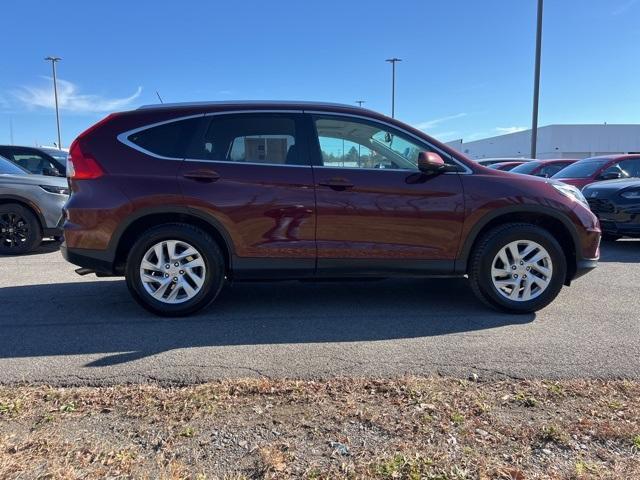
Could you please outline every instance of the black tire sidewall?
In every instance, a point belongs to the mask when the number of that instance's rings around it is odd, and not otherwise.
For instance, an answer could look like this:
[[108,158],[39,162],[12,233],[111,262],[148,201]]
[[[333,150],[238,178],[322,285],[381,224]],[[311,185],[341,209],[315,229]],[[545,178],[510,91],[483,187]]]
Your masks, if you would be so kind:
[[[515,226],[511,229],[497,233],[485,244],[484,250],[481,254],[479,269],[478,287],[487,301],[495,307],[508,311],[525,313],[540,310],[553,301],[562,288],[566,277],[567,262],[561,246],[550,233],[540,227],[524,226]],[[493,282],[491,274],[492,263],[499,250],[509,243],[519,240],[529,240],[537,243],[544,247],[551,257],[553,268],[552,278],[548,287],[542,294],[532,300],[519,302],[507,299],[499,293]]]
[[[144,233],[134,245],[127,258],[126,273],[127,286],[135,300],[146,309],[157,315],[171,317],[183,316],[191,314],[206,307],[216,298],[224,283],[224,261],[217,245],[206,233],[194,227],[178,224],[155,227]],[[183,303],[175,304],[169,304],[161,302],[151,297],[142,284],[139,271],[141,260],[149,248],[163,240],[179,240],[191,244],[201,255],[206,266],[205,280],[201,291],[193,298]]]
[[28,209],[18,204],[7,204],[3,205],[0,205],[0,214],[13,213],[22,217],[29,226],[29,234],[26,242],[19,247],[7,248],[1,245],[0,246],[0,254],[5,255],[18,255],[27,253],[32,251],[40,245],[42,238],[42,234],[40,224],[35,214]]

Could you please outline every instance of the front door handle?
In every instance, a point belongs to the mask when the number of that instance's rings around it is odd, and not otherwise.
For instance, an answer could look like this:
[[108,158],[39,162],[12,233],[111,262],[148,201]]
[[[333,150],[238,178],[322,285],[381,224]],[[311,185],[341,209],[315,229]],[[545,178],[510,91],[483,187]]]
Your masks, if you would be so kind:
[[189,179],[205,183],[210,183],[220,179],[220,175],[216,171],[208,169],[201,169],[187,172],[183,174],[183,177]]
[[335,177],[330,179],[324,180],[319,182],[319,185],[329,187],[335,190],[343,190],[353,188],[354,184],[346,178],[339,177]]

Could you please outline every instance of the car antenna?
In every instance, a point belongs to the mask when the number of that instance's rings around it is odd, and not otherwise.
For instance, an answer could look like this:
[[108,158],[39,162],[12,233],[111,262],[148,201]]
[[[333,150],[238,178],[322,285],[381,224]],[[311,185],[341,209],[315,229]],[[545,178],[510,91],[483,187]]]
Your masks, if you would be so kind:
[[161,104],[163,104],[164,103],[158,91],[156,89],[156,94]]

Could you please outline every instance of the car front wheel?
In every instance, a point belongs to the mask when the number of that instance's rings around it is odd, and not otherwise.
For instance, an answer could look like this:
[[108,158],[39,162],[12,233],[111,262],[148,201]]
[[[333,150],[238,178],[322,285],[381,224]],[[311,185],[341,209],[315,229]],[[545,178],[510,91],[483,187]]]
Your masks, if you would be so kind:
[[39,222],[35,215],[28,209],[18,204],[5,204],[0,206],[0,254],[11,255],[15,255],[24,254],[34,250],[39,246],[42,239],[42,234]]
[[469,277],[474,293],[486,304],[494,308],[514,313],[527,313],[534,312],[543,308],[553,301],[560,291],[566,277],[567,263],[563,250],[557,241],[546,229],[530,224],[507,224],[496,228],[486,233],[480,240],[472,255],[470,264]]
[[126,278],[128,287],[135,300],[146,309],[158,315],[175,317],[188,315],[205,307],[215,299],[224,284],[224,258],[216,242],[205,232],[191,225],[185,224],[168,224],[152,228],[143,234],[134,245],[128,256],[126,268]]

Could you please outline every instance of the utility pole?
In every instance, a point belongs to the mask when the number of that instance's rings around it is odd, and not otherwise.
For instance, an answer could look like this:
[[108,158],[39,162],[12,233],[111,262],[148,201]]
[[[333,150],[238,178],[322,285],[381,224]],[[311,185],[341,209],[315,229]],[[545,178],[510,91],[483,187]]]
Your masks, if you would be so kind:
[[384,61],[388,62],[392,64],[392,102],[391,117],[394,118],[395,112],[395,75],[396,63],[402,61],[402,59],[394,57],[392,58],[387,59]]
[[57,136],[58,141],[57,144],[58,149],[62,149],[61,140],[60,127],[59,112],[58,97],[57,88],[56,67],[56,63],[61,60],[61,57],[49,56],[44,59],[47,61],[51,61],[52,65],[53,79],[54,90],[55,108],[56,114]]
[[9,126],[10,140],[10,144],[13,145],[14,145],[13,125],[11,117],[9,120]]
[[540,76],[542,37],[543,7],[543,0],[537,0],[537,20],[536,43],[535,62],[534,85],[533,107],[531,137],[531,153],[530,158],[536,158],[537,154],[537,141],[538,119],[539,96]]
[[358,104],[359,107],[362,107],[363,104],[366,103],[364,100],[356,100],[355,103]]

